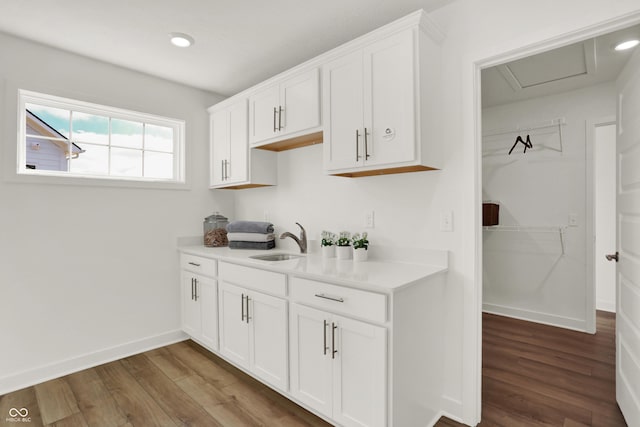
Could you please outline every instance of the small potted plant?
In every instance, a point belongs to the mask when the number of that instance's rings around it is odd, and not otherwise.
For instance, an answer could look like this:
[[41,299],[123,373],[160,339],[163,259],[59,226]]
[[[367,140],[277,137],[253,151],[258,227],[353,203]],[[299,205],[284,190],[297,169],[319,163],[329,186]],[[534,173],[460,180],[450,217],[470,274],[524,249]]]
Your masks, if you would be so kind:
[[322,254],[324,258],[332,258],[336,256],[336,234],[325,230],[321,234],[321,246]]
[[337,258],[341,260],[346,260],[351,258],[351,251],[352,253],[351,244],[351,233],[344,231],[339,233],[339,236],[337,242],[337,246],[336,250]]
[[366,261],[367,259],[369,241],[367,240],[368,234],[364,231],[361,236],[359,233],[354,233],[352,238],[353,250],[353,257],[354,261]]

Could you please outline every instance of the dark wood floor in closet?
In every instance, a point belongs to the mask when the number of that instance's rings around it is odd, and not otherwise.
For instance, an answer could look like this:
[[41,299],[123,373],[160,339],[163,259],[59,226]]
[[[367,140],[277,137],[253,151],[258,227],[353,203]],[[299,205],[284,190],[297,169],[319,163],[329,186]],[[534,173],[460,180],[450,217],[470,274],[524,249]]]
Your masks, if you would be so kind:
[[[626,425],[615,400],[615,314],[598,311],[597,316],[597,333],[592,335],[490,314],[483,314],[483,384],[482,421],[478,427],[502,426],[506,427],[540,426],[580,427],[585,426],[622,427]],[[440,427],[456,427],[464,425],[443,418],[436,425]]]
[[[29,426],[262,426],[329,426],[325,422],[224,362],[190,341],[186,341],[103,365],[5,395],[0,397],[0,426],[11,408],[28,408],[31,419]],[[590,426],[626,426],[615,402],[614,369],[615,317],[599,311],[597,323],[598,332],[595,336],[487,314],[483,315],[483,420],[480,427],[557,426],[569,427]],[[463,425],[444,418],[435,425],[441,427],[455,427]]]

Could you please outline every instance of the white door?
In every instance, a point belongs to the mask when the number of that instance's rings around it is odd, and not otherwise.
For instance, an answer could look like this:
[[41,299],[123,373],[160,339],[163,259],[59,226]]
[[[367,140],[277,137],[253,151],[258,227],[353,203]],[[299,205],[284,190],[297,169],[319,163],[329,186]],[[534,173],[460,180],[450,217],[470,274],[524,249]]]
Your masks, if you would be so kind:
[[227,183],[232,184],[248,181],[248,133],[247,126],[248,120],[247,101],[243,99],[228,109],[229,118],[228,131],[228,141],[229,149],[228,162],[226,166]]
[[364,156],[363,147],[363,63],[362,50],[353,53],[337,59],[323,66],[323,114],[324,130],[323,157],[325,170],[337,170],[362,165]]
[[618,117],[617,157],[618,165],[617,200],[617,227],[619,259],[617,267],[616,359],[616,398],[628,426],[640,426],[640,49],[636,51],[619,77],[617,83],[619,100]]
[[394,36],[373,44],[364,49],[364,125],[367,133],[364,153],[366,166],[379,165],[413,161],[416,157],[415,129],[416,109],[415,102],[417,98],[416,94],[414,52],[414,30],[408,30]]
[[249,99],[249,121],[250,143],[257,143],[273,137],[277,135],[278,120],[279,94],[279,85],[274,85],[253,94]]
[[246,314],[247,309],[246,304],[247,291],[242,288],[237,287],[224,282],[220,282],[219,287],[219,347],[222,354],[241,366],[249,368],[249,338],[248,333],[249,325],[247,321]]
[[332,323],[333,335],[332,340],[335,344],[335,356],[333,370],[334,393],[333,416],[340,424],[348,427],[377,426],[381,427],[387,425],[386,404],[386,380],[387,376],[386,363],[387,346],[385,328],[338,316],[333,316]]
[[287,336],[287,304],[285,300],[252,291],[249,295],[249,307],[248,311],[250,330],[251,371],[265,381],[285,391],[288,391],[288,359]]
[[229,145],[228,132],[229,124],[228,119],[229,117],[227,109],[215,112],[210,115],[210,185],[215,186],[223,184],[225,180],[225,162],[228,158]]
[[280,85],[280,100],[282,109],[279,113],[278,118],[278,126],[282,134],[289,134],[320,126],[319,75],[319,71],[317,68],[303,74],[287,80]]
[[218,349],[218,310],[216,286],[215,280],[200,276],[197,277],[196,290],[197,301],[200,307],[201,321],[201,329],[200,340],[210,348],[216,350]]
[[200,304],[195,299],[195,284],[196,276],[188,272],[182,272],[182,327],[184,332],[192,336],[199,336],[201,329],[201,321]]
[[296,304],[292,304],[290,308],[291,312],[290,321],[291,373],[291,392],[293,396],[309,406],[330,417],[332,416],[332,372],[330,316],[328,313]]

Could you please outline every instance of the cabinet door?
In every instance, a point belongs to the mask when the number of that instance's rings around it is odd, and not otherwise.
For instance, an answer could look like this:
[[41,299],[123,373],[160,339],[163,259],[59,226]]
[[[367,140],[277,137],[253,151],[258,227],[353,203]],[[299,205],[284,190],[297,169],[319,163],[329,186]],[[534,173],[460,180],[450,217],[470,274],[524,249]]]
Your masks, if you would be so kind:
[[331,335],[329,317],[327,313],[296,304],[291,304],[290,331],[291,364],[290,368],[291,382],[291,394],[301,401],[325,415],[332,417],[332,370],[331,345],[330,339]]
[[415,130],[417,90],[415,79],[416,67],[414,49],[414,31],[410,29],[364,48],[364,124],[367,130],[367,143],[365,149],[365,164],[369,166],[415,161],[417,144]]
[[333,316],[332,326],[338,326],[335,330],[336,351],[333,369],[333,418],[341,424],[347,427],[356,426],[385,426],[387,419],[386,409],[387,405],[386,380],[387,376],[387,353],[386,332],[385,328],[338,316]]
[[234,362],[241,366],[249,368],[249,337],[248,333],[249,325],[246,320],[246,302],[247,291],[243,289],[229,284],[225,282],[220,282],[219,287],[219,330],[220,352]]
[[184,270],[182,273],[182,284],[181,288],[182,296],[182,328],[184,332],[193,337],[198,337],[201,332],[201,306],[195,298],[195,281],[197,276]]
[[226,172],[227,178],[226,183],[233,184],[247,181],[249,179],[248,174],[248,133],[247,126],[248,122],[247,101],[244,99],[228,109],[229,119],[228,131],[229,149],[228,162],[226,166]]
[[362,51],[358,51],[328,63],[323,68],[323,85],[324,157],[324,170],[335,170],[357,166],[363,164],[363,84],[363,62]]
[[280,113],[278,120],[281,135],[290,134],[320,126],[320,104],[319,81],[319,71],[317,68],[310,71],[282,82],[280,86],[280,104],[283,109]]
[[279,103],[279,85],[274,85],[253,94],[249,99],[249,139],[252,144],[271,138],[277,135],[277,130],[278,124],[277,119]]
[[218,349],[218,311],[216,282],[212,279],[201,276],[197,278],[196,289],[196,294],[198,302],[200,306],[201,320],[201,329],[200,340],[210,348],[216,350]]
[[287,327],[287,302],[282,299],[255,292],[249,294],[250,301],[249,306],[250,341],[251,365],[251,371],[257,376],[267,382],[285,391],[288,389],[288,366]]
[[214,186],[223,184],[225,180],[225,167],[224,162],[228,160],[229,154],[229,115],[227,110],[216,111],[210,115],[210,185]]

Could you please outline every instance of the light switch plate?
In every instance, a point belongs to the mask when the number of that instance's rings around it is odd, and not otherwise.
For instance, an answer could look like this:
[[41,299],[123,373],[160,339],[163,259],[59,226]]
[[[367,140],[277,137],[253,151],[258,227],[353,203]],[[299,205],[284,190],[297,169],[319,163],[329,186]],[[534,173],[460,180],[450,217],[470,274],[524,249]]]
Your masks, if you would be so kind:
[[576,227],[578,226],[578,222],[577,215],[578,214],[572,213],[568,215],[568,225],[572,227]]
[[372,209],[371,211],[367,211],[365,214],[364,223],[364,227],[367,228],[373,229],[375,226],[375,213]]
[[452,232],[453,230],[453,212],[451,211],[446,211],[441,213],[440,218],[440,230],[446,232]]

